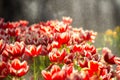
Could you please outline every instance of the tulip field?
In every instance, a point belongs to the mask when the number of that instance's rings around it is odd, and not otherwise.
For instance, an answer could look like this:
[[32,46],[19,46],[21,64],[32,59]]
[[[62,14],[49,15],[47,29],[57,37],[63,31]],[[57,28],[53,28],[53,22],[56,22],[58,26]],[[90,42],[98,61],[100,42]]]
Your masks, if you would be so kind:
[[[94,46],[96,35],[97,37],[97,32],[95,32],[91,30],[84,30],[82,27],[76,28],[71,25],[73,20],[69,17],[63,17],[61,21],[57,20],[49,20],[45,22],[41,22],[33,24],[30,25],[28,21],[24,20],[17,21],[11,22],[5,22],[3,18],[0,18],[0,80],[120,80],[120,57],[119,57],[114,54],[113,54],[111,50],[105,46],[103,48],[97,47]],[[101,44],[103,43],[98,43]]]

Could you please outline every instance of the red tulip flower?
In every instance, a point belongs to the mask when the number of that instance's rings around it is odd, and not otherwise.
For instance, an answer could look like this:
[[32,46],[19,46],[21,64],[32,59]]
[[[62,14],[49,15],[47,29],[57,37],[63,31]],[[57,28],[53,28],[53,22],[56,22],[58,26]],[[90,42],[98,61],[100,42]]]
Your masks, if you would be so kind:
[[53,41],[50,46],[52,48],[60,48],[62,46],[58,43],[60,42],[54,41]]
[[[7,56],[11,55],[13,59],[14,58],[21,57],[23,54],[25,49],[25,45],[24,42],[16,42],[13,44],[7,45],[5,49],[8,54],[9,55]],[[6,53],[2,53],[4,54],[8,55]]]
[[81,45],[73,45],[73,47],[72,51],[75,52],[80,52],[80,54],[83,50],[83,46]]
[[66,55],[64,59],[64,63],[67,64],[73,63],[74,55],[75,54],[70,54]]
[[7,28],[12,28],[10,29],[18,27],[20,24],[19,22],[9,22],[5,23],[4,27]]
[[67,31],[68,26],[65,24],[61,22],[62,23],[58,23],[55,27],[56,32],[60,32],[61,33]]
[[83,60],[79,60],[78,63],[81,68],[88,67],[88,62],[89,62],[88,58],[84,57]]
[[120,57],[116,57],[114,58],[115,64],[120,65]]
[[9,64],[10,66],[9,70],[10,68],[10,73],[12,76],[16,76],[19,77],[23,76],[28,72],[29,66],[28,66],[26,61],[20,62],[20,60],[19,59],[16,59],[12,60],[13,61]]
[[42,76],[43,76],[45,80],[52,80],[52,76],[51,73],[44,70],[42,72]]
[[69,24],[68,25],[72,23],[72,19],[69,17],[63,17],[62,20],[65,24]]
[[102,52],[104,60],[108,63],[111,64],[115,64],[115,56],[116,55],[112,54],[111,50],[110,50],[107,48],[103,48]]
[[9,68],[8,64],[2,61],[1,63],[0,61],[0,80],[3,80],[9,73]]
[[36,47],[35,45],[28,45],[25,50],[25,53],[30,56],[33,57],[35,57],[41,54],[42,48],[42,46],[40,45]]
[[99,63],[96,61],[89,61],[88,66],[88,68],[84,68],[82,69],[86,72],[87,70],[87,75],[89,75],[89,79],[92,80],[99,80],[100,72]]
[[51,62],[62,62],[64,59],[66,55],[67,54],[65,49],[64,48],[61,52],[59,51],[55,48],[56,49],[54,49],[49,53],[49,57]]
[[89,72],[90,76],[94,75],[95,72],[96,74],[99,73],[99,65],[97,61],[90,61],[89,64]]
[[21,20],[19,21],[20,25],[20,26],[24,27],[28,26],[29,22],[25,20]]
[[55,40],[60,44],[68,44],[70,40],[70,34],[67,32],[63,32],[65,33],[57,33],[55,36]]
[[4,49],[6,44],[5,44],[3,40],[0,40],[0,53],[1,55]]
[[44,70],[43,69],[42,74],[45,80],[66,80],[67,76],[71,76],[70,75],[73,71],[73,65],[65,66],[61,67],[63,68],[61,70],[60,67],[57,65],[53,65],[50,71],[51,72],[48,72]]
[[6,31],[6,33],[12,37],[17,37],[20,33],[20,29],[18,28],[14,28],[10,29],[12,28],[7,28]]
[[66,75],[64,70],[60,70],[62,71],[57,72],[52,76],[52,80],[65,80],[66,79]]
[[60,71],[61,70],[59,66],[57,65],[53,65],[51,69],[51,74],[53,75],[55,73]]
[[58,72],[62,71],[61,70],[59,66],[57,65],[53,65],[50,71],[51,72],[48,72],[44,70],[43,69],[42,74],[45,80],[53,80],[52,76]]
[[81,38],[85,41],[87,41],[94,42],[95,36],[98,34],[96,32],[85,30],[87,31],[83,31],[81,34]]
[[84,48],[85,52],[90,52],[92,56],[93,55],[97,53],[95,52],[97,52],[95,47],[92,45],[85,45]]

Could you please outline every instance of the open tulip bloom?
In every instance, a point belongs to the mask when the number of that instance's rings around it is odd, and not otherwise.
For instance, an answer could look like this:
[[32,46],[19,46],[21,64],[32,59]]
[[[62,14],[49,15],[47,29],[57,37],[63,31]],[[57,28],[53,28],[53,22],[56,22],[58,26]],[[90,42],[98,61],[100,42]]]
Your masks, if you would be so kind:
[[120,58],[113,54],[111,50],[110,49],[106,47],[101,48],[97,48],[92,44],[95,42],[95,38],[97,34],[96,32],[87,30],[83,30],[82,28],[73,28],[70,24],[72,23],[72,19],[69,17],[63,17],[62,21],[54,20],[50,20],[45,22],[41,22],[36,24],[29,25],[29,21],[22,20],[14,22],[4,22],[4,18],[0,18],[0,80],[120,80]]

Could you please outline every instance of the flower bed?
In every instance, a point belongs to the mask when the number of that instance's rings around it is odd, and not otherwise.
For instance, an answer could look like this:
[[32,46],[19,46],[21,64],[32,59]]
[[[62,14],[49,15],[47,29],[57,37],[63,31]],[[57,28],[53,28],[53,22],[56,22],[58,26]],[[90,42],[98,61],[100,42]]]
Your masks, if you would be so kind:
[[4,22],[4,19],[0,19],[0,59],[1,57],[0,66],[0,80],[31,80],[43,80],[41,79],[48,80],[115,80],[115,79],[119,80],[120,78],[120,58],[112,54],[111,50],[105,47],[103,49],[99,48],[97,48],[93,45],[95,37],[96,37],[97,33],[92,31],[86,30],[81,29],[83,28],[75,28],[70,25],[72,23],[72,19],[68,17],[63,17],[62,21],[55,20],[51,20],[46,22],[42,22],[35,24],[31,25],[30,26],[28,21],[21,20],[16,22]]

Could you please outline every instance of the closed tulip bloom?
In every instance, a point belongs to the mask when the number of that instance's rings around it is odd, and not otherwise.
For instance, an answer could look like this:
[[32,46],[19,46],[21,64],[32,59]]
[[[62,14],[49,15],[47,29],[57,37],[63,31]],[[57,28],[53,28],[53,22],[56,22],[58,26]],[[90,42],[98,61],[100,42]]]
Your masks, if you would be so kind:
[[28,45],[25,50],[25,53],[30,56],[33,57],[35,57],[41,54],[42,48],[42,46],[40,45],[36,47],[35,45]]
[[14,76],[20,77],[25,75],[28,71],[29,70],[29,66],[28,66],[26,61],[21,62],[19,59],[13,59],[15,60],[11,60],[13,61],[9,64],[10,66],[9,70],[10,68],[10,74]]

